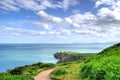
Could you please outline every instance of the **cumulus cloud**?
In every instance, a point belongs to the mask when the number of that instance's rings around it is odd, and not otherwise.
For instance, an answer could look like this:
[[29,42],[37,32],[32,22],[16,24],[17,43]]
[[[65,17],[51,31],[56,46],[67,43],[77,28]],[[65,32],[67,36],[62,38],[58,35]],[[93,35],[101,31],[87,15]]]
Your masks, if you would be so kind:
[[67,25],[77,28],[82,27],[88,25],[92,25],[91,21],[92,22],[96,20],[96,16],[89,12],[83,13],[85,14],[78,13],[78,12],[74,14],[67,17],[62,18],[54,16],[53,16],[49,14],[44,11],[40,11],[36,14],[39,15],[44,21],[49,22],[60,24],[63,23],[67,23]]
[[82,27],[86,25],[91,25],[92,21],[96,20],[96,16],[95,16],[91,13],[89,12],[87,12],[83,14],[79,13],[77,13],[66,18],[65,17],[65,21],[69,24],[74,27]]
[[[60,1],[44,0],[4,0],[0,1],[0,8],[1,8],[5,10],[10,10],[17,11],[21,9],[25,9],[30,10],[37,11],[37,15],[41,17],[42,20],[37,22],[33,22],[30,24],[33,24],[38,27],[46,29],[44,31],[32,30],[28,30],[19,28],[15,28],[5,27],[0,26],[0,33],[2,33],[14,35],[46,35],[67,36],[70,38],[74,36],[81,37],[86,36],[84,37],[88,37],[92,39],[94,37],[98,39],[103,38],[101,39],[119,38],[120,36],[120,32],[119,34],[120,28],[120,1],[118,0],[96,0],[95,7],[97,9],[97,13],[95,14],[91,12],[86,12],[82,13],[78,10],[74,10],[73,13],[74,14],[69,15],[66,17],[60,17],[52,15],[46,12],[45,13],[45,9],[50,8],[54,9],[58,8],[66,10],[71,6],[74,6],[78,4],[77,1],[78,0],[64,0]],[[56,25],[58,27],[63,27],[61,28],[57,28],[52,25]],[[64,24],[66,25],[63,25]]]
[[117,37],[118,38],[120,34],[119,35],[120,25],[119,27],[120,23],[120,14],[119,16],[120,12],[120,5],[118,5],[120,2],[119,0],[97,0],[95,5],[96,7],[97,9],[98,7],[98,12],[96,18],[97,16],[97,20],[93,23],[96,23],[93,25],[98,27],[96,28],[100,28],[99,35],[102,35],[106,37]]
[[44,11],[40,11],[36,14],[38,15],[44,19],[46,21],[55,22],[53,23],[58,23],[62,22],[62,19],[60,17],[56,17],[48,14]]
[[[100,5],[103,5],[103,7],[102,7],[99,9],[98,16],[100,16],[101,18],[104,18],[104,19],[107,18],[108,19],[108,18],[112,20],[120,20],[120,15],[119,14],[120,14],[120,5],[119,5],[120,4],[120,1],[119,0],[97,0],[96,5],[94,6],[99,7]],[[104,6],[104,5],[106,5]],[[105,7],[106,6],[106,7]]]
[[114,5],[114,4],[116,0],[96,0],[95,7],[98,7],[102,5],[110,5],[108,6]]
[[[71,26],[75,28],[76,29],[65,29],[49,32],[49,34],[65,35],[69,36],[67,35],[74,35],[72,34],[83,36],[99,37],[104,37],[104,38],[117,36],[118,38],[119,34],[119,30],[120,30],[118,27],[120,25],[119,21],[115,21],[115,18],[114,21],[111,13],[110,15],[111,10],[108,9],[110,8],[104,8],[104,7],[100,9],[99,10],[97,14],[97,16],[89,12],[87,12],[83,14],[79,12],[75,13],[74,14],[67,17],[62,18],[58,17],[57,18],[61,19],[60,22],[64,23],[65,21],[67,25],[71,27]],[[45,20],[49,22],[56,23],[53,19],[53,17],[54,17],[56,16],[52,16],[43,11],[42,12],[41,10],[39,15]],[[64,29],[66,26],[65,24]]]

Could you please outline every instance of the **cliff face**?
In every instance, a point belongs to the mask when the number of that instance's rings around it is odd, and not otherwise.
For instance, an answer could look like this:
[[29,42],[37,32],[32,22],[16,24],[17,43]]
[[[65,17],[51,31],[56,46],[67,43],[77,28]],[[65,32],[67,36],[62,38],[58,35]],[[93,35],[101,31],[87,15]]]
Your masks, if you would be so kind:
[[54,57],[57,59],[59,59],[58,63],[63,62],[68,62],[82,59],[89,57],[87,55],[79,54],[81,53],[68,52],[56,52],[58,53],[54,54]]

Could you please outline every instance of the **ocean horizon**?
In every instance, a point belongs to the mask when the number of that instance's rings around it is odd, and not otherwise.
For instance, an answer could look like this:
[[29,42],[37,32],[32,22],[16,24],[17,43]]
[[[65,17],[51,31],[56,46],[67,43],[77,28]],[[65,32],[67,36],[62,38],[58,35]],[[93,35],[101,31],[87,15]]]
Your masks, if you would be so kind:
[[60,51],[65,52],[63,51],[71,52],[88,53],[97,53],[101,51],[105,48],[113,44],[99,44],[95,43],[97,44],[0,44],[0,72],[4,72],[8,70],[8,69],[12,69],[18,66],[22,66],[31,64],[39,62],[48,63],[56,63],[58,60],[54,58],[54,54],[57,52],[62,52]]

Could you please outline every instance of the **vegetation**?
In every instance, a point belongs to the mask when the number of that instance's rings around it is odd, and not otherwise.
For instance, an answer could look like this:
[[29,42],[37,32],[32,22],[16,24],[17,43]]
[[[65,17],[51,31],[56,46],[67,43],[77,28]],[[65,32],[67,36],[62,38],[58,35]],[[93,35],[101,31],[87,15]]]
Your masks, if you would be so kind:
[[[51,78],[54,80],[120,80],[120,47],[120,42],[119,44],[115,44],[115,45],[105,49],[99,53],[94,55],[95,54],[83,54],[68,52],[59,52],[54,55],[57,58],[61,60],[58,62],[63,62],[61,63],[57,63],[56,66],[55,70],[51,73]],[[8,72],[6,73],[0,73],[0,80],[33,80],[33,75],[35,75],[40,72],[46,69],[52,68],[56,65],[52,64],[49,64],[37,63],[36,64],[23,66],[22,67],[18,67],[14,69],[6,71]]]
[[75,61],[71,62],[61,63],[57,64],[56,68],[51,74],[51,76],[52,80],[80,80],[79,72],[80,70],[80,66],[82,63],[82,61]]
[[105,49],[96,55],[95,56],[91,56],[85,59],[69,62],[65,63],[61,63],[57,64],[57,65],[56,69],[52,72],[51,77],[54,80],[120,80],[120,43],[118,44],[116,44],[110,47]]
[[44,62],[44,64],[40,62],[35,64],[29,65],[28,65],[17,67],[14,69],[9,70],[5,73],[0,73],[0,80],[34,80],[33,76],[44,70],[51,68],[52,68],[56,65],[50,63],[46,63],[46,65]]
[[91,58],[86,60],[82,66],[81,65],[80,75],[82,79],[83,80],[120,80],[120,44],[116,44],[116,45],[110,47],[106,49],[99,53],[98,54],[97,56],[91,57]]
[[80,80],[80,74],[79,76],[80,72],[79,73],[80,70],[80,65],[83,64],[84,59],[88,58],[95,55],[96,54],[93,54],[89,53],[87,54],[83,53],[85,54],[70,52],[59,52],[54,55],[57,56],[60,60],[58,64],[56,64],[56,68],[51,74],[51,78],[54,80]]
[[0,73],[0,80],[34,80],[34,78],[30,75],[11,75],[7,73]]
[[58,63],[59,61],[59,63],[62,62],[68,62],[72,61],[81,60],[92,56],[96,54],[90,53],[83,53],[69,52],[56,52],[58,53],[54,54],[55,58],[59,59]]

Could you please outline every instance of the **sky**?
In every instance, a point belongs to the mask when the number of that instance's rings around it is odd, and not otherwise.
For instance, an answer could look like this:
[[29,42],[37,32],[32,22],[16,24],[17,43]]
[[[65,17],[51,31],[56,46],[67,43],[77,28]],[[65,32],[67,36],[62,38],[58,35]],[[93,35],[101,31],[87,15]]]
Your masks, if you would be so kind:
[[0,0],[0,43],[102,43],[115,42],[119,42],[120,40],[120,0]]

